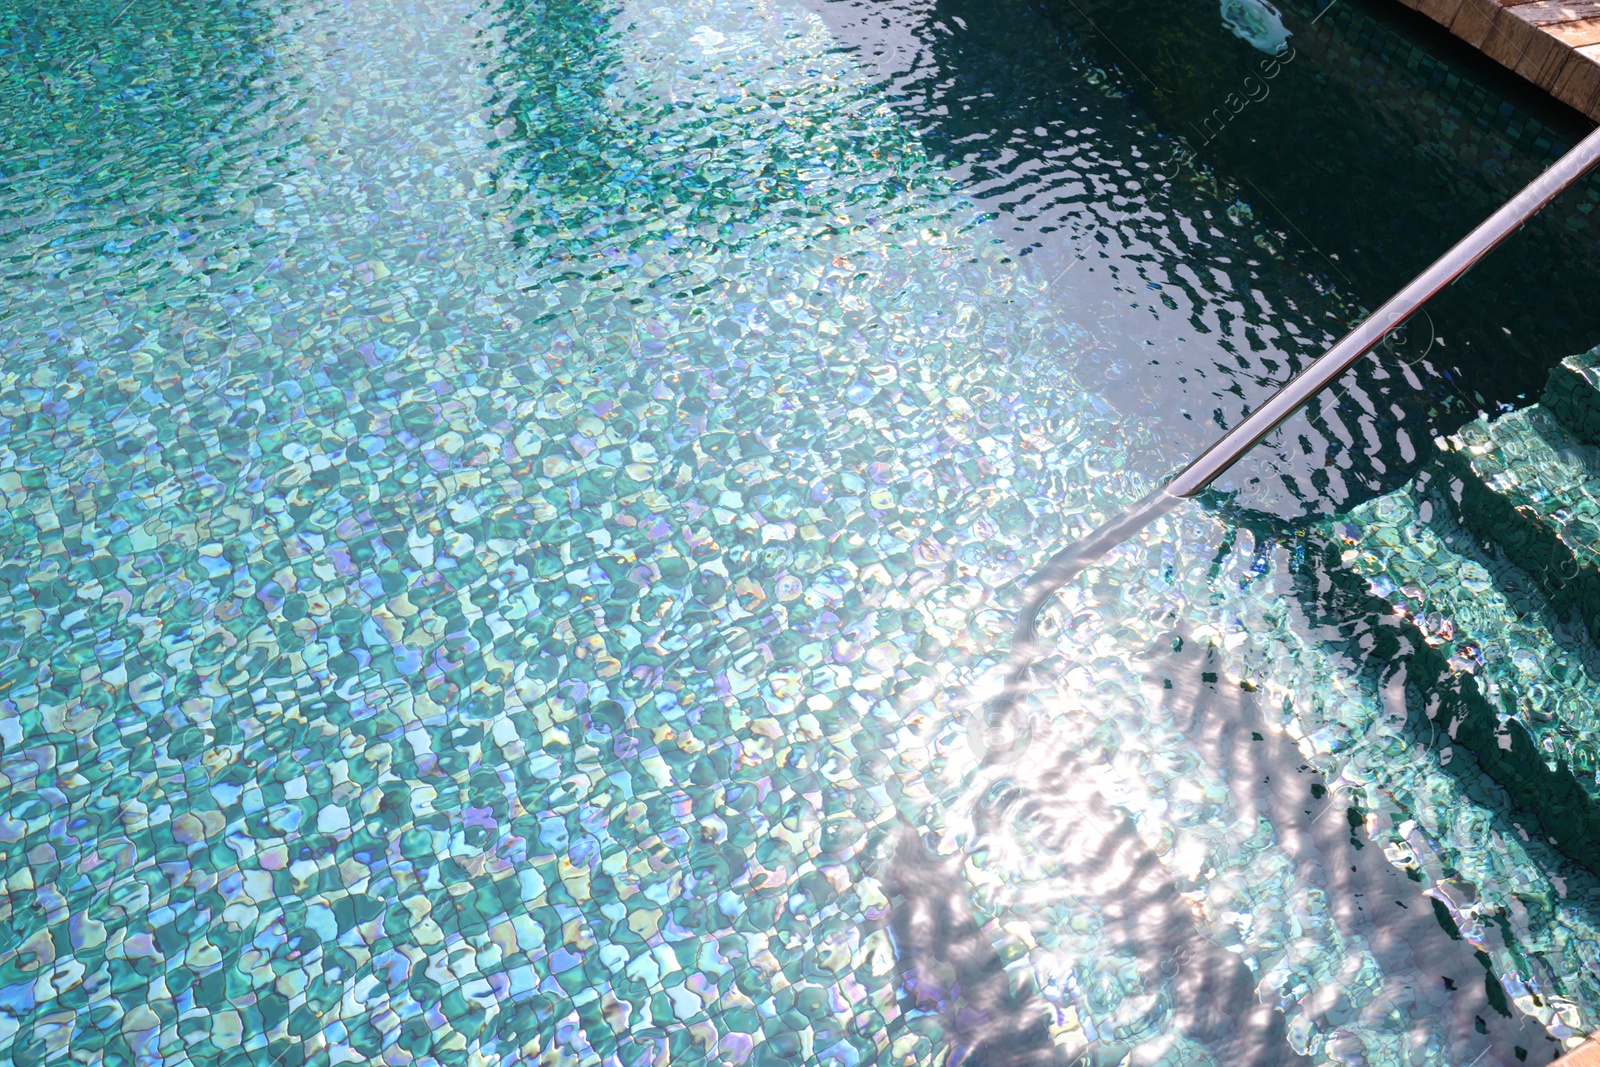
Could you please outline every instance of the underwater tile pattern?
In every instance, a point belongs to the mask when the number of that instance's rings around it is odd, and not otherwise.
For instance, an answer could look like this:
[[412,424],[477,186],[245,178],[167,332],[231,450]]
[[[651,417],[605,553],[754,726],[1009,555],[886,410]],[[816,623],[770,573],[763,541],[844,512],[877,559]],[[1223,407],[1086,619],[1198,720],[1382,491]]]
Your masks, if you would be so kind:
[[[1402,619],[1409,619],[1420,638],[1447,657],[1447,678],[1480,692],[1503,728],[1513,719],[1538,746],[1538,755],[1551,771],[1569,772],[1587,789],[1595,789],[1595,704],[1588,680],[1595,668],[1595,646],[1581,619],[1554,608],[1534,578],[1480,543],[1451,516],[1436,476],[1428,485],[1374,500],[1332,526],[1345,549],[1344,564]],[[1370,742],[1376,756],[1357,756],[1375,788],[1381,774],[1416,775],[1410,783],[1384,783],[1400,803],[1373,821],[1388,857],[1407,870],[1422,870],[1474,943],[1495,927],[1514,931],[1512,958],[1505,961],[1506,991],[1525,1010],[1548,1017],[1550,1006],[1569,1028],[1584,1029],[1600,968],[1600,950],[1593,915],[1600,892],[1591,875],[1548,882],[1528,877],[1532,866],[1558,869],[1535,838],[1530,857],[1508,841],[1515,828],[1486,819],[1462,796],[1495,797],[1498,789],[1477,776],[1452,779],[1417,772],[1414,764],[1397,758],[1382,772],[1383,749],[1397,754],[1397,736],[1381,726]],[[1496,846],[1479,850],[1466,844],[1473,834],[1487,834]],[[1455,809],[1467,820],[1454,828],[1437,817]],[[1495,800],[1504,812],[1519,808],[1501,796]],[[1355,721],[1347,709],[1335,718]],[[1359,781],[1363,771],[1345,770]]]
[[1369,581],[1373,593],[1393,603],[1396,613],[1412,618],[1430,643],[1448,652],[1453,671],[1474,677],[1486,696],[1506,709],[1542,746],[1552,767],[1560,760],[1588,773],[1597,793],[1600,783],[1591,779],[1600,762],[1595,743],[1600,730],[1596,706],[1585,680],[1600,666],[1600,654],[1582,621],[1554,608],[1535,580],[1502,557],[1484,551],[1467,530],[1453,527],[1446,504],[1427,492],[1412,491],[1383,498],[1352,512],[1338,530],[1350,548],[1345,555],[1346,564]]
[[1537,522],[1556,531],[1578,567],[1591,570],[1600,558],[1600,479],[1592,447],[1584,445],[1550,410],[1538,405],[1493,421],[1469,424],[1451,443],[1478,481],[1492,491],[1503,496]]
[[[16,936],[0,950],[0,1055],[16,1063],[489,1064],[938,1064],[963,1055],[963,991],[934,974],[908,977],[905,939],[892,933],[895,847],[908,828],[955,868],[973,923],[1035,1015],[995,1023],[1045,1033],[1059,1056],[1169,1063],[1226,1061],[1181,1023],[1168,976],[1107,945],[1092,886],[1071,881],[1022,820],[984,826],[985,799],[1030,771],[981,765],[971,711],[993,688],[1017,584],[1044,554],[1147,488],[1163,445],[1074,385],[1057,360],[1090,340],[992,240],[814,18],[782,2],[629,6],[414,4],[146,5],[73,19],[8,14],[0,408],[5,598],[0,614],[0,917]],[[1432,1033],[1425,1006],[1349,932],[1229,777],[1186,753],[1147,656],[1179,628],[1275,701],[1273,727],[1419,855],[1421,877],[1473,879],[1484,917],[1514,893],[1553,901],[1557,862],[1501,832],[1424,761],[1410,761],[1363,681],[1299,635],[1255,543],[1196,511],[1166,521],[1066,593],[1052,612],[1060,651],[1042,665],[1037,753],[1091,751],[1079,784],[1136,829],[1139,854],[1181,883],[1198,929],[1246,962],[1262,1005],[1285,1013],[1288,1048],[1326,1061],[1448,1064],[1476,1036]],[[1552,906],[1518,936],[1549,951],[1518,971],[1516,941],[1481,941],[1520,998],[1563,1040],[1583,1024],[1584,913]]]

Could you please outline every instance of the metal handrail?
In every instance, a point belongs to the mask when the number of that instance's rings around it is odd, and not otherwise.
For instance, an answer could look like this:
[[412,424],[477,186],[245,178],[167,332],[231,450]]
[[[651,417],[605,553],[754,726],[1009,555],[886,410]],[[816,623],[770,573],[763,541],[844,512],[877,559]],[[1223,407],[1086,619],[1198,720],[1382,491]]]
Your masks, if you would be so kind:
[[1600,163],[1600,132],[1597,128],[1380,307],[1157,490],[1081,540],[1056,553],[1028,580],[1012,640],[1005,691],[989,710],[984,758],[992,762],[1015,749],[1021,732],[1009,719],[1036,653],[1037,617],[1045,603],[1061,586],[1183,500],[1197,496],[1245,454],[1444,288],[1459,278],[1558,195]]

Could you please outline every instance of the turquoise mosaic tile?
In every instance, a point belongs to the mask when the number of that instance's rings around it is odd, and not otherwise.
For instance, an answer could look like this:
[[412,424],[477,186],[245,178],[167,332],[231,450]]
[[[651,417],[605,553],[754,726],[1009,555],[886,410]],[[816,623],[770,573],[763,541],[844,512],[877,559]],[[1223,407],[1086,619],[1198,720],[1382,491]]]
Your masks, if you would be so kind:
[[1032,764],[984,767],[972,712],[995,687],[1011,599],[1036,560],[1147,488],[1164,444],[1077,387],[1058,361],[1093,343],[996,244],[814,17],[781,2],[619,8],[428,3],[162,7],[12,21],[0,119],[30,150],[8,154],[1,192],[0,512],[0,876],[0,1054],[19,1064],[934,1064],[960,1059],[970,990],[917,971],[893,927],[897,846],[908,829],[954,872],[974,929],[1062,1056],[1181,1064],[1213,1057],[1180,1027],[1171,978],[1106,945],[1099,883],[1075,881],[1024,820],[984,826],[981,799],[1079,751],[1088,837],[1128,822],[1138,854],[1180,883],[1200,932],[1239,957],[1297,1053],[1446,1064],[1453,1038],[1420,1034],[1392,974],[1339,921],[1233,781],[1185,751],[1146,653],[1181,627],[1274,701],[1274,728],[1416,850],[1426,878],[1475,878],[1484,915],[1515,892],[1552,902],[1524,936],[1554,960],[1512,990],[1563,1040],[1578,1032],[1593,944],[1582,910],[1562,910],[1538,847],[1511,839],[1427,765],[1379,771],[1402,744],[1359,679],[1298,634],[1250,545],[1198,510],[1167,520],[1066,593],[1051,613],[1059,649],[1043,663]]

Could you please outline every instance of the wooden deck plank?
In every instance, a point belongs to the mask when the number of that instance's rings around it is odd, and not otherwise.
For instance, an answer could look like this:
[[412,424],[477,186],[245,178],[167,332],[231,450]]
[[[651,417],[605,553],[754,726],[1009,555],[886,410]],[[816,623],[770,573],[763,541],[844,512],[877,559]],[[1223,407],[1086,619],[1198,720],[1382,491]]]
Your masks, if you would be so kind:
[[1509,51],[1503,55],[1490,48],[1484,50],[1520,75],[1547,91],[1553,90],[1575,46],[1595,42],[1587,40],[1569,42],[1562,33],[1569,27],[1588,25],[1583,23],[1569,23],[1542,26],[1524,17],[1528,4],[1503,10],[1496,26],[1506,30],[1508,37],[1514,37],[1519,51],[1517,58],[1511,60]]
[[1529,2],[1505,6],[1513,7],[1517,16],[1535,25],[1555,24],[1600,18],[1600,0],[1529,0]]
[[1554,91],[1572,51],[1545,37],[1538,40],[1530,47],[1522,63],[1515,68],[1516,73],[1548,92]]
[[1548,35],[1557,38],[1570,49],[1600,44],[1600,17],[1586,20],[1550,25],[1541,27]]
[[[1560,76],[1551,91],[1557,98],[1587,114],[1600,110],[1600,44],[1586,48],[1574,49],[1569,56]],[[1585,53],[1591,50],[1596,53],[1592,56]]]
[[1465,0],[1416,0],[1415,9],[1442,25],[1449,26],[1456,15],[1456,11],[1464,5]]
[[1443,23],[1455,35],[1474,47],[1482,49],[1501,12],[1494,0],[1463,0],[1452,20]]
[[1539,58],[1547,48],[1559,50],[1561,43],[1553,41],[1538,28],[1516,17],[1512,9],[1502,9],[1496,12],[1491,28],[1478,47],[1492,59],[1515,71],[1524,66],[1531,50],[1535,50],[1535,59]]
[[1396,0],[1445,26],[1451,33],[1544,90],[1596,120],[1600,120],[1600,0]]

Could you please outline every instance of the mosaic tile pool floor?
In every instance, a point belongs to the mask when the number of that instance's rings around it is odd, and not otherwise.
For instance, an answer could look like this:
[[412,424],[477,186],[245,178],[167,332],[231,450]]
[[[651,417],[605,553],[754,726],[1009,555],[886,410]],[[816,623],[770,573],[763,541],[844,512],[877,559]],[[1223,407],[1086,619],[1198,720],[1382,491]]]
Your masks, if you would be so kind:
[[[1062,357],[1093,343],[1013,261],[813,15],[782,0],[703,0],[602,11],[577,3],[174,3],[5,15],[12,68],[1,85],[0,538],[5,545],[0,613],[0,1060],[22,1064],[903,1064],[1033,1062],[1449,1064],[1484,1053],[1480,1030],[1440,1027],[1438,981],[1361,933],[1324,889],[1336,862],[1292,858],[1243,773],[1204,759],[1159,673],[1176,648],[1262,695],[1260,729],[1392,850],[1402,838],[1417,884],[1472,883],[1458,920],[1527,1016],[1561,1041],[1594,1024],[1596,941],[1575,875],[1500,824],[1404,740],[1363,678],[1298,630],[1263,548],[1199,509],[1165,520],[1061,597],[1025,760],[985,767],[971,712],[994,687],[1013,597],[1033,563],[1150,485],[1164,442],[1076,386]],[[1186,961],[1218,954],[1244,981],[1237,1024],[1205,1022]],[[1514,943],[1474,924],[1513,897],[1545,903]],[[1137,922],[1157,912],[1189,941],[1155,960]],[[1126,890],[1155,870],[1166,889],[1128,917]]]

